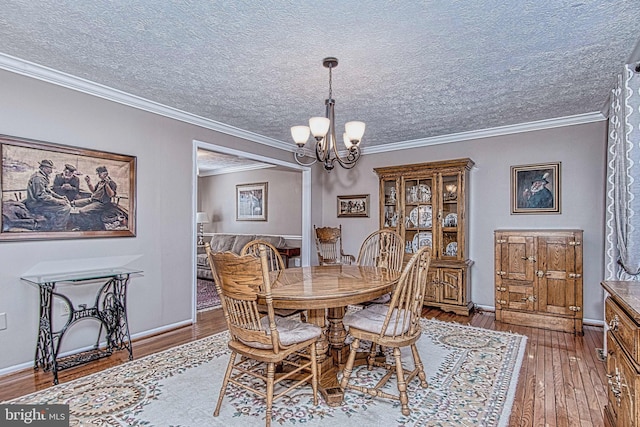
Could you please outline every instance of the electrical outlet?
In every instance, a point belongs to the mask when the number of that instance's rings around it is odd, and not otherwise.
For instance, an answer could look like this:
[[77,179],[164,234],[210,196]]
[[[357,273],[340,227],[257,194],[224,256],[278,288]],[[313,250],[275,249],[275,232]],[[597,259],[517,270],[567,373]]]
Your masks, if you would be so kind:
[[300,267],[301,263],[301,262],[300,258],[294,258],[294,266],[296,267]]
[[6,313],[0,313],[0,330],[6,330],[7,328],[7,322]]

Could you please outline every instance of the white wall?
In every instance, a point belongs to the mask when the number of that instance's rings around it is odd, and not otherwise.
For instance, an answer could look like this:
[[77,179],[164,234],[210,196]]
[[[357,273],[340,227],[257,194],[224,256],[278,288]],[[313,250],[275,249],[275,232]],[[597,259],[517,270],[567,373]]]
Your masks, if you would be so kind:
[[[470,174],[470,243],[469,258],[475,261],[472,271],[472,301],[482,306],[495,307],[494,296],[493,230],[505,228],[575,228],[584,230],[584,319],[602,320],[602,291],[599,284],[603,277],[606,121],[594,123],[432,146],[383,154],[363,155],[355,169],[349,171],[336,169],[325,176],[322,215],[323,226],[343,224],[345,251],[356,255],[360,244],[367,235],[379,227],[378,196],[378,180],[373,168],[378,167],[469,157],[476,162]],[[561,214],[529,215],[510,215],[510,165],[561,162]],[[369,219],[337,218],[336,196],[345,194],[371,194],[372,211]]]

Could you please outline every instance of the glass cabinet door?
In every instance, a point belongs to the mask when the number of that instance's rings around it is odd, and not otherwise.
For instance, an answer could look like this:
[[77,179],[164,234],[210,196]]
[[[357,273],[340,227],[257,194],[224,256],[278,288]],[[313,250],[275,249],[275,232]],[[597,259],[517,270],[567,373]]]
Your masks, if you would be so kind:
[[440,224],[442,232],[439,244],[439,254],[442,259],[460,259],[459,251],[461,234],[460,231],[460,222],[458,216],[461,213],[459,204],[458,193],[461,183],[461,175],[457,173],[441,176],[440,199],[441,201]]
[[398,231],[398,227],[401,220],[398,203],[398,190],[397,179],[391,179],[382,181],[382,192],[381,196],[383,209],[381,213],[381,224],[382,228],[392,228]]
[[404,223],[405,253],[410,254],[417,252],[419,248],[424,246],[433,247],[433,220],[434,222],[432,193],[434,186],[434,181],[431,177],[422,179],[406,179],[404,182],[404,212],[403,219]]

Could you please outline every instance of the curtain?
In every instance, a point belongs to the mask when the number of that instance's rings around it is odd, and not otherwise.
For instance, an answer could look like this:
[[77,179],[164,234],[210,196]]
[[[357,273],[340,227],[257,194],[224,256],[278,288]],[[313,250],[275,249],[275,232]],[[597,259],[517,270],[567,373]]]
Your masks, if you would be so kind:
[[626,65],[622,74],[618,75],[617,82],[611,93],[609,116],[607,159],[605,273],[605,280],[640,280],[640,73],[634,71],[637,65]]

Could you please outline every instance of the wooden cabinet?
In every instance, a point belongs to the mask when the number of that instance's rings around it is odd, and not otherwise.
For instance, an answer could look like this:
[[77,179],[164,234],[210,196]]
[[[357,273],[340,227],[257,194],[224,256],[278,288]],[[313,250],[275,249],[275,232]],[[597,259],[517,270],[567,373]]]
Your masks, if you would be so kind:
[[605,424],[612,427],[617,426],[633,427],[640,426],[640,283],[628,281],[604,281],[601,286],[610,294],[605,301],[605,321],[608,327],[607,336],[607,376],[606,380],[608,401],[605,410]]
[[582,230],[495,230],[495,270],[496,320],[504,322],[582,334],[582,248],[583,234]]
[[380,179],[380,228],[393,229],[403,236],[405,243],[405,263],[420,246],[432,246],[432,259],[429,272],[429,282],[425,304],[467,316],[473,307],[470,297],[470,268],[473,262],[467,258],[468,238],[468,227],[466,215],[468,208],[467,196],[469,172],[474,163],[470,158],[378,168],[374,169]]

